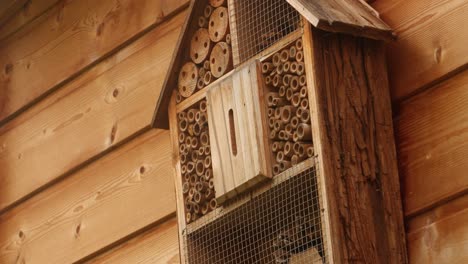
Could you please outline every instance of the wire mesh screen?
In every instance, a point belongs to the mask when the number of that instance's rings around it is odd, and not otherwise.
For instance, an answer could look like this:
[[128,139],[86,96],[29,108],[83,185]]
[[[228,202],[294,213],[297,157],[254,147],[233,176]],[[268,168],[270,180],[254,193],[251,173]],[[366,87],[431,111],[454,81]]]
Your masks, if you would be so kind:
[[242,63],[271,46],[285,36],[299,28],[301,25],[300,14],[284,0],[265,0],[261,1],[255,0],[239,0],[231,2],[230,7],[231,11],[230,19],[235,26],[232,29],[233,45],[237,45],[238,54],[233,54],[234,58],[234,62]]
[[328,263],[327,251],[325,247],[325,239],[322,229],[322,212],[316,174],[314,167],[301,171],[295,167],[275,177],[275,181],[270,188],[262,193],[251,197],[245,201],[247,195],[235,199],[240,203],[244,198],[244,203],[236,208],[231,210],[218,209],[202,218],[196,227],[189,225],[184,232],[184,255],[187,263],[214,264],[237,263],[314,263],[319,264]]

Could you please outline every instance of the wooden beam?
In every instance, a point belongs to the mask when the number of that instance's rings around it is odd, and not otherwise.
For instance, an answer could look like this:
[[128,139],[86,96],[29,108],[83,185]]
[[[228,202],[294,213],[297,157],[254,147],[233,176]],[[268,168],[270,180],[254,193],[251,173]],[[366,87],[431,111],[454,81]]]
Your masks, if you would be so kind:
[[170,142],[168,132],[152,130],[143,135],[57,184],[51,187],[11,210],[0,216],[0,263],[73,263],[171,214],[175,212],[175,197],[170,163]]
[[153,229],[133,239],[129,240],[123,244],[85,263],[88,264],[110,264],[149,263],[160,263],[175,264],[180,263],[177,224],[177,219],[174,217],[169,220],[159,225]]
[[21,115],[0,128],[0,173],[1,177],[0,192],[0,210],[17,202],[56,179],[65,175],[90,159],[112,148],[130,136],[150,125],[153,112],[150,106],[155,105],[163,82],[171,55],[186,13],[182,13],[153,30],[137,41],[123,49],[65,86],[65,87],[29,109]]
[[333,34],[315,29],[312,36],[313,46],[313,76],[315,81],[309,90],[315,100],[312,111],[318,117],[313,119],[312,126],[319,132],[314,134],[314,145],[321,144],[317,149],[317,154],[320,158],[319,164],[325,183],[332,244],[332,254],[334,263],[407,263],[405,239],[396,156],[393,134],[392,117],[383,46],[381,42],[340,34]]
[[410,263],[418,264],[435,263],[468,263],[468,194],[451,201],[423,214],[413,218],[408,221],[408,246]]
[[0,2],[0,27],[2,27],[6,21],[7,21],[12,17],[26,4],[27,0],[4,0]]
[[[26,108],[80,73],[116,50],[142,32],[162,22],[170,9],[164,13],[165,1],[141,0],[124,0],[120,1],[108,0],[97,1],[88,0],[84,1],[68,1],[63,5],[57,5],[47,12],[47,18],[27,25],[0,44],[0,68],[5,73],[0,76],[0,88],[6,92],[0,104],[0,120],[4,120],[22,109]],[[186,1],[176,1],[182,5]],[[170,7],[177,7],[171,3]]]
[[384,1],[376,1],[371,5],[381,13],[381,18],[393,28],[398,37],[397,41],[390,44],[388,50],[389,73],[392,90],[392,97],[394,101],[400,101],[428,87],[433,83],[451,76],[453,72],[465,67],[468,62],[468,50],[465,45],[468,41],[468,31],[465,26],[468,22],[468,2],[463,0],[386,0]]
[[399,160],[401,176],[404,187],[405,215],[413,215],[467,192],[468,188],[468,164],[466,160],[468,153],[468,122],[468,113],[465,109],[468,102],[468,71],[464,71],[450,79],[420,94],[401,104],[400,110],[395,122],[398,142]]

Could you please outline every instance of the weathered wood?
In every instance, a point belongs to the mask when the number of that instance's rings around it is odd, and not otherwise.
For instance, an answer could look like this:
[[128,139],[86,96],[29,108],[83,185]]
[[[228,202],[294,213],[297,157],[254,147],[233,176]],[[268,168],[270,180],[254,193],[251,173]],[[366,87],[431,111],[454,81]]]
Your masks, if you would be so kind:
[[105,0],[101,1],[88,0],[84,1],[69,1],[62,5],[56,5],[48,12],[45,20],[38,19],[37,24],[33,22],[22,28],[9,37],[0,44],[0,67],[4,72],[0,78],[0,88],[5,93],[2,97],[0,103],[0,120],[3,120],[23,108],[33,103],[47,93],[57,88],[76,74],[96,62],[139,33],[163,21],[168,13],[163,13],[165,1],[141,0],[134,1],[127,0],[121,1]]
[[394,101],[399,101],[429,86],[432,82],[449,77],[453,72],[467,65],[468,50],[465,45],[468,41],[468,30],[464,27],[468,22],[468,2],[463,0],[387,0],[383,1],[375,1],[372,5],[381,13],[381,17],[393,28],[398,36],[397,41],[388,44],[388,56],[389,72],[392,90],[392,97]]
[[135,238],[130,240],[119,246],[110,250],[86,263],[89,264],[128,264],[132,263],[147,264],[161,263],[174,264],[180,263],[179,254],[178,234],[177,229],[177,220],[175,217],[142,234]]
[[423,214],[413,218],[408,221],[408,251],[410,263],[418,264],[437,263],[468,263],[468,202],[468,195],[465,195],[457,199],[451,201]]
[[35,0],[33,1],[28,1],[21,7],[19,11],[15,14],[0,27],[0,40],[3,40],[11,34],[17,31],[22,27],[26,25],[32,21],[38,19],[44,19],[48,16],[42,14],[45,12],[58,2],[61,2],[58,0]]
[[450,79],[402,103],[396,121],[396,133],[398,145],[400,170],[404,188],[405,215],[413,215],[468,191],[468,164],[466,160],[468,153],[468,128],[466,107],[468,103],[468,71],[464,71]]
[[5,125],[0,130],[0,168],[1,175],[0,194],[0,210],[16,202],[42,186],[70,171],[89,159],[114,146],[131,135],[149,125],[153,113],[150,105],[154,105],[167,71],[163,67],[168,63],[186,13],[182,13],[176,17],[156,28],[140,39],[95,67]]
[[210,87],[207,93],[209,127],[215,189],[218,203],[222,203],[227,199],[253,186],[266,178],[271,177],[268,149],[266,141],[267,137],[264,124],[259,122],[266,120],[261,101],[263,97],[262,92],[259,88],[259,78],[260,70],[254,62],[236,72],[228,79],[216,86]]
[[387,25],[375,15],[375,11],[367,5],[359,1],[351,0],[317,0],[313,1],[303,0],[286,0],[313,25],[318,28],[328,31],[346,33],[371,38],[389,40],[393,38],[392,31],[388,25]]
[[330,226],[333,262],[338,263],[360,262],[365,263],[407,263],[404,227],[400,197],[396,155],[393,136],[391,106],[382,43],[376,41],[339,34],[332,34],[314,29],[313,34],[313,82],[308,92],[313,94],[311,99],[312,113],[317,119],[313,119],[312,125],[318,132],[314,132],[314,143],[319,146],[317,150],[324,179]]
[[10,19],[15,15],[16,15],[19,10],[27,3],[27,0],[4,0],[0,2],[0,27],[4,25],[4,23]]
[[218,42],[214,47],[211,53],[210,60],[210,69],[213,76],[217,78],[221,77],[223,75],[231,69],[232,69],[232,58],[231,60],[232,55],[230,46],[227,43],[223,42]]
[[210,39],[214,42],[218,42],[224,39],[227,33],[229,33],[229,16],[228,11],[226,7],[217,7],[212,13],[210,17],[208,27]]
[[101,159],[11,210],[0,216],[0,263],[73,263],[169,215],[173,214],[175,202],[170,162],[170,145],[169,136],[166,131],[152,130]]

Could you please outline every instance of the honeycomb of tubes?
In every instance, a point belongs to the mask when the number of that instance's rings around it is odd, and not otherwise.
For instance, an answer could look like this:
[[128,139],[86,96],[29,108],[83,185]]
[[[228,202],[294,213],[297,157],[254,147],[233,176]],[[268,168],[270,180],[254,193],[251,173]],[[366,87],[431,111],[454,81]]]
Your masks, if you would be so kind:
[[178,88],[176,92],[176,103],[180,103],[184,100],[222,76],[233,68],[231,45],[231,38],[229,26],[229,17],[227,5],[227,0],[208,0],[201,15],[197,17],[195,25],[192,25],[193,33],[190,39],[189,48],[187,56],[179,73],[178,80]]
[[187,109],[177,114],[179,134],[178,135],[182,182],[182,188],[184,203],[186,223],[190,223],[205,215],[216,208],[217,205],[215,197],[210,144],[209,137],[206,100],[203,100]]
[[302,39],[298,39],[286,47],[275,53],[267,59],[262,62],[261,67],[264,82],[266,89],[266,100],[268,120],[268,126],[269,136],[273,158],[273,174],[276,175],[306,159],[314,156],[314,149],[312,140],[311,119],[310,115],[307,82],[304,63],[304,57]]

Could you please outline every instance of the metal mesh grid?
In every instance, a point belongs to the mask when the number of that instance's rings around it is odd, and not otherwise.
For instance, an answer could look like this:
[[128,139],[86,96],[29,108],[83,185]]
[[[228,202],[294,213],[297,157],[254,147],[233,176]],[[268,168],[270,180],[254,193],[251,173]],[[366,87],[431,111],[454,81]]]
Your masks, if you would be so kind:
[[255,0],[238,0],[231,2],[230,6],[231,10],[230,14],[230,18],[235,27],[232,28],[233,43],[237,43],[238,47],[238,54],[234,53],[234,61],[241,63],[246,61],[257,54],[271,46],[279,40],[290,33],[301,27],[301,23],[300,14],[289,4],[284,0],[265,0],[261,1]]
[[304,170],[294,167],[274,178],[274,183],[265,191],[256,195],[246,194],[237,198],[232,204],[243,204],[233,209],[220,208],[202,218],[194,225],[188,225],[184,232],[184,255],[187,263],[208,264],[241,263],[328,263],[327,251],[325,248],[326,240],[323,233],[322,218],[323,213],[315,168],[310,166]]

